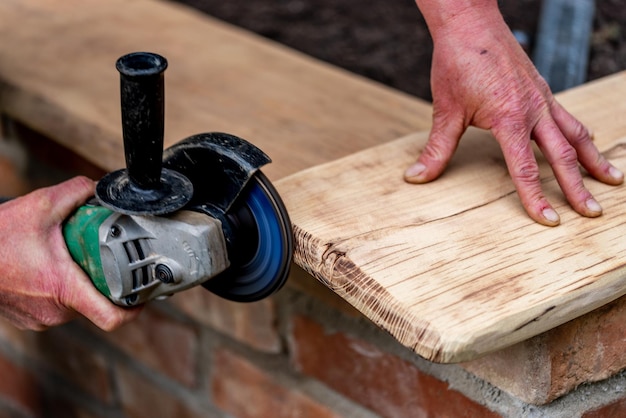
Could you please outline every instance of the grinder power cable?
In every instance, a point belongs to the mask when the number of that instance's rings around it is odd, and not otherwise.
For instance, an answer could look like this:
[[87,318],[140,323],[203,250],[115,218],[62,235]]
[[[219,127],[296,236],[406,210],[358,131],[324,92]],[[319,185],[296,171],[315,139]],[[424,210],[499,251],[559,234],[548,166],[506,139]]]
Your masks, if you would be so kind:
[[179,142],[164,151],[164,73],[168,61],[157,53],[137,52],[120,57],[115,65],[120,75],[122,122],[126,168],[108,174],[97,183],[95,198],[77,210],[64,224],[63,232],[70,254],[88,275],[98,290],[118,305],[131,306],[166,297],[199,284],[225,299],[243,302],[260,300],[279,290],[287,279],[293,254],[293,236],[288,214],[277,192],[260,168],[272,160],[251,143],[230,134],[213,132],[194,135]]

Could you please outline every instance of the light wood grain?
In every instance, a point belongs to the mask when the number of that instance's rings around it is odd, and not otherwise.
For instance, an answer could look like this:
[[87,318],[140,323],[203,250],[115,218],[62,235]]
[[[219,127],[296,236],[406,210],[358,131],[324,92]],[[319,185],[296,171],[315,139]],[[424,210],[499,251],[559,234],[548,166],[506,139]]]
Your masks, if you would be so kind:
[[275,161],[264,170],[273,179],[429,127],[431,107],[424,102],[348,73],[174,3],[151,0],[8,0],[0,2],[0,108],[11,116],[42,132],[108,170],[123,166],[119,95],[119,76],[114,66],[118,57],[139,49],[163,54],[170,61],[166,74],[166,147],[192,134],[210,131],[222,131],[241,136],[262,148]]
[[[579,217],[566,203],[549,168],[541,158],[543,188],[562,218],[562,225],[555,228],[541,226],[531,221],[523,211],[496,142],[484,131],[470,130],[464,138],[450,166],[442,178],[428,185],[408,185],[402,179],[403,169],[412,162],[426,141],[427,133],[416,134],[296,174],[280,181],[279,190],[285,200],[295,228],[297,263],[406,345],[428,359],[440,362],[465,361],[523,340],[584,314],[626,293],[626,241],[623,237],[626,220],[626,188],[607,186],[589,178],[584,181],[604,207],[604,215],[596,220]],[[598,145],[617,166],[626,172],[626,127],[623,121],[626,105],[622,99],[626,90],[626,73],[564,94],[560,98],[563,103],[580,103],[581,118],[595,131]]]

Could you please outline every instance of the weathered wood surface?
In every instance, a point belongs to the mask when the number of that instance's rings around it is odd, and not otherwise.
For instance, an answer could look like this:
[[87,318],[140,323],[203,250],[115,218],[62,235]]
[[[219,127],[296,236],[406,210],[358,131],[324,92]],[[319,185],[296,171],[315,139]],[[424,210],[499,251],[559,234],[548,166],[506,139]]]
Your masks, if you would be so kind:
[[[296,242],[296,262],[407,346],[426,358],[440,362],[465,361],[536,335],[592,310],[626,293],[626,187],[607,186],[589,178],[584,181],[604,208],[604,216],[594,219],[581,218],[567,205],[548,166],[541,159],[543,187],[562,218],[562,225],[554,228],[540,226],[525,215],[509,177],[498,145],[485,131],[471,130],[466,134],[449,168],[441,179],[426,185],[408,185],[401,179],[404,168],[412,162],[425,142],[427,134],[419,133],[296,174],[278,182],[279,190],[285,201],[295,228]],[[562,94],[560,100],[594,130],[597,145],[621,169],[626,171],[626,72]]]
[[152,0],[4,0],[0,5],[0,109],[75,151],[109,171],[123,166],[119,94],[119,77],[114,65],[117,58],[129,52],[145,50],[162,54],[170,61],[166,74],[166,147],[192,134],[210,131],[222,131],[241,136],[262,148],[275,161],[264,170],[272,179],[429,127],[431,106],[424,102],[348,73],[174,3]]

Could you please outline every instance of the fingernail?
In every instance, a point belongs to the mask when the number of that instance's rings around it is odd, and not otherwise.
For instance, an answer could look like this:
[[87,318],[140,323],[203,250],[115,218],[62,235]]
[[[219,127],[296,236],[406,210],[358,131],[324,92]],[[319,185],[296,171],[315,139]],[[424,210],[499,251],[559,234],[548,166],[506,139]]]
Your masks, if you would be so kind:
[[624,176],[624,175],[620,170],[613,166],[611,166],[609,170],[609,174],[613,179],[618,180],[622,180]]
[[405,177],[408,179],[419,179],[419,176],[426,170],[426,166],[424,164],[417,162],[409,167],[405,172]]
[[596,213],[600,213],[602,212],[602,208],[596,200],[592,198],[589,198],[585,203],[586,206],[589,211]]
[[551,208],[545,208],[542,212],[543,217],[549,222],[552,223],[557,223],[561,220],[559,216],[555,210]]

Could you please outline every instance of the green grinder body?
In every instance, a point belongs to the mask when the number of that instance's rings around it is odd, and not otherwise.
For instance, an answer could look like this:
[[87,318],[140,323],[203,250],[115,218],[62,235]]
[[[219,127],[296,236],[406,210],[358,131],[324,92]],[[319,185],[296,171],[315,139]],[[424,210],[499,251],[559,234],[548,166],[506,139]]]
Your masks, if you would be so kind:
[[76,263],[85,271],[99,291],[106,296],[110,298],[111,293],[107,284],[100,254],[100,247],[99,230],[101,225],[107,218],[113,214],[113,210],[99,206],[86,205],[81,207],[63,224],[63,235],[70,254]]

